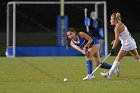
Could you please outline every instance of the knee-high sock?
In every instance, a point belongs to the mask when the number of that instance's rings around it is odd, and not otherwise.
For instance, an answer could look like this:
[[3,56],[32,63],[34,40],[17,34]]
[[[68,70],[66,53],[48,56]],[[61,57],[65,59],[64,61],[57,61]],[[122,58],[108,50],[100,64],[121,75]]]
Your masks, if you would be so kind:
[[92,60],[88,60],[86,61],[88,73],[89,74],[93,73],[92,72]]
[[109,64],[105,62],[103,62],[101,66],[101,68],[110,69],[111,69],[112,65]]
[[116,61],[115,60],[110,70],[109,71],[109,75],[111,75],[118,66],[119,66],[120,62]]

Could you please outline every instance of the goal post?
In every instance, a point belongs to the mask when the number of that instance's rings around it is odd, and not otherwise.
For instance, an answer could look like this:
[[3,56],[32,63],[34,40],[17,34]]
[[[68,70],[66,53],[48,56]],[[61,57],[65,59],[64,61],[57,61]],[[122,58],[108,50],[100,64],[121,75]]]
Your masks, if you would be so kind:
[[[105,53],[104,54],[106,57],[108,54],[108,47],[107,24],[107,6],[106,1],[66,1],[62,0],[60,1],[41,1],[16,1],[8,2],[7,5],[7,39],[6,48],[7,46],[6,52],[6,56],[9,57],[14,57],[19,56],[18,54],[21,46],[23,47],[21,43],[21,45],[17,45],[18,39],[19,35],[18,37],[17,31],[19,34],[18,30],[20,27],[18,26],[20,23],[18,19],[17,20],[18,14],[18,9],[20,5],[47,5],[45,6],[51,5],[55,5],[60,7],[59,9],[59,13],[55,14],[55,18],[52,20],[55,20],[57,24],[54,25],[53,29],[57,30],[62,25],[66,26],[65,27],[65,32],[68,26],[72,26],[76,24],[71,24],[73,20],[74,21],[76,20],[72,18],[68,12],[72,10],[67,9],[68,5],[72,6],[73,7],[79,8],[80,11],[84,11],[83,9],[89,6],[92,6],[90,8],[91,11],[92,9],[97,13],[98,17],[99,15],[100,17],[99,12],[101,12],[103,19],[104,41],[105,41],[104,48]],[[57,45],[65,47],[65,43],[64,45],[65,39],[64,33],[59,35],[59,34],[55,33],[56,35],[57,42],[56,45],[57,47]],[[22,13],[21,12],[22,17],[23,15],[25,19],[27,18],[31,21],[38,25],[40,30],[41,28],[45,29],[50,30],[50,29],[41,24],[38,24],[35,19],[34,21],[32,18],[30,18]],[[59,41],[57,36],[61,37],[64,39],[60,42],[62,42],[62,44],[58,43]],[[64,21],[65,22],[61,24],[62,21],[60,17],[60,19],[55,19],[59,16],[58,15],[62,16],[62,18]],[[102,5],[103,11],[99,11],[99,9],[98,9],[100,5]],[[79,22],[80,26],[85,22]],[[57,27],[55,26],[59,24],[59,21],[61,21],[59,26]],[[27,45],[25,49],[28,48],[28,46]],[[74,13],[73,16],[76,16]],[[64,11],[66,12],[64,15]],[[24,53],[25,55],[26,57],[26,53]],[[59,30],[62,31],[62,29]],[[73,9],[75,8],[70,8]],[[49,10],[52,11],[54,10]],[[82,15],[77,15],[80,16]],[[50,45],[51,46],[54,44]],[[40,46],[42,45],[37,45]],[[63,4],[64,2],[64,6]],[[83,19],[82,21],[84,21]],[[37,46],[36,44],[35,46]],[[45,46],[44,44],[43,46]],[[25,51],[27,50],[23,50]]]
[[[7,34],[6,38],[7,36],[6,47],[6,56],[11,57],[15,57],[16,55],[16,3],[14,2],[8,2],[7,7]],[[12,29],[12,32],[10,32],[10,29]],[[10,36],[12,33],[12,37]],[[10,9],[11,6],[12,9]],[[11,19],[13,20],[10,20]]]

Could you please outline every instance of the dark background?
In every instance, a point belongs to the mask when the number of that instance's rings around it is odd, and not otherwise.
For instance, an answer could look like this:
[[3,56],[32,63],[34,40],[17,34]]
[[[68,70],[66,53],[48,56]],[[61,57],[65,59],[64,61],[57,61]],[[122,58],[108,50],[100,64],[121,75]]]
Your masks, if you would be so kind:
[[[137,39],[136,41],[138,41],[139,38],[137,37],[140,36],[139,32],[140,28],[139,25],[140,27],[140,15],[139,11],[140,7],[140,1],[138,0],[104,0],[107,1],[107,10],[108,26],[109,41],[111,37],[112,39],[113,30],[112,32],[113,28],[110,25],[109,19],[110,21],[110,15],[114,12],[120,12],[122,16],[122,20],[128,28],[130,32],[131,32],[135,39]],[[0,35],[1,33],[0,38],[0,50],[5,51],[6,45],[6,8],[7,2],[12,1],[16,1],[14,0],[1,0],[0,3]],[[64,0],[67,1],[103,1],[101,0]],[[37,0],[15,0],[18,1],[39,1]],[[59,0],[48,0],[51,1],[61,1]],[[1,52],[0,55],[4,55],[4,52]],[[49,1],[47,0],[38,0],[41,1]],[[110,41],[109,42],[110,44]]]

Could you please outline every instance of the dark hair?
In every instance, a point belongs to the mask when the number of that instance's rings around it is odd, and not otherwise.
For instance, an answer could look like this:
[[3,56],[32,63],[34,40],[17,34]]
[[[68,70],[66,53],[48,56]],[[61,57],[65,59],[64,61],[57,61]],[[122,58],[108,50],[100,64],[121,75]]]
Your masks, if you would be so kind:
[[[65,44],[66,42],[66,47],[67,49],[70,43],[71,39],[66,35],[66,39]],[[67,32],[76,32],[75,28],[70,27],[70,29],[69,27]]]
[[68,28],[68,31],[66,32],[76,32],[76,29],[74,28],[70,28],[72,27]]
[[66,41],[65,39],[66,47],[67,50],[69,45],[70,45],[70,40],[71,42],[70,37],[69,39],[67,35],[66,37]]

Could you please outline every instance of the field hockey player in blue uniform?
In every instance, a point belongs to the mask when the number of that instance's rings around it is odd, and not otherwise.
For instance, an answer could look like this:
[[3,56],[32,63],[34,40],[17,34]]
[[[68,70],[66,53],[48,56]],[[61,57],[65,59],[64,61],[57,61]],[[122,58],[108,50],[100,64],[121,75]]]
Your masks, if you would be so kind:
[[[94,62],[94,63],[97,67],[100,63],[101,62],[100,57],[99,51],[100,47],[99,41],[95,38],[90,36],[87,34],[83,32],[80,32],[76,33],[76,30],[73,28],[69,28],[66,34],[67,36],[67,42],[66,44],[70,43],[70,44],[72,47],[85,55],[86,62],[87,66],[87,70],[88,74],[85,78],[82,79],[85,80],[90,80],[95,78],[93,74],[92,76],[92,62]],[[102,63],[101,68],[110,69],[112,65],[109,64],[105,62],[103,62],[103,65]],[[69,41],[71,42],[68,42]]]

